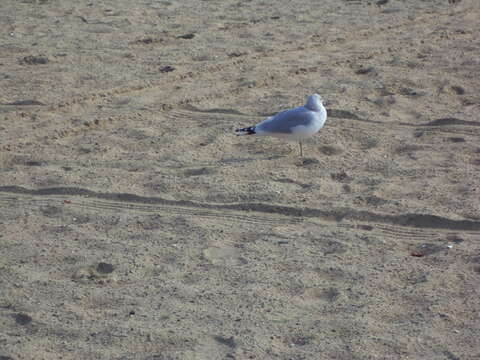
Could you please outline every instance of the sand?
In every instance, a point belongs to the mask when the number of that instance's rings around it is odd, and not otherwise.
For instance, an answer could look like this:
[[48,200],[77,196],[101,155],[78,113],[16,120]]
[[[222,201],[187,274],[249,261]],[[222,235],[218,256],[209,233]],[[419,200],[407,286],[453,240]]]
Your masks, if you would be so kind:
[[[1,0],[0,13],[0,359],[447,359],[480,359],[479,283],[480,279],[480,90],[480,3],[476,0],[294,1],[175,1]],[[236,137],[232,130],[259,122],[269,114],[304,103],[306,96],[317,91],[327,100],[329,119],[319,134],[304,144],[305,159],[298,158],[298,144],[270,138]]]

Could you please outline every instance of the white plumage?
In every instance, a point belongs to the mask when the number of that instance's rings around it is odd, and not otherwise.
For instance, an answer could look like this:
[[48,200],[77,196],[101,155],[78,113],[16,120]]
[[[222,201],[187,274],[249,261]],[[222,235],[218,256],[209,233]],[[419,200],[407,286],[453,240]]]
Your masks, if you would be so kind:
[[256,125],[236,130],[239,135],[246,135],[269,136],[290,140],[299,141],[300,147],[300,155],[303,156],[302,144],[301,141],[314,135],[324,126],[327,116],[327,112],[323,104],[323,100],[321,96],[317,94],[309,96],[305,105],[291,109],[285,110],[273,116],[268,118]]

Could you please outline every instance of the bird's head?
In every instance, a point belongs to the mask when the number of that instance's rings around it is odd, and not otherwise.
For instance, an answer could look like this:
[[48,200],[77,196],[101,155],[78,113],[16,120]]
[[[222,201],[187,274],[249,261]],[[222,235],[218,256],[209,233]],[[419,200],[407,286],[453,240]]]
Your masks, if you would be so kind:
[[320,95],[315,93],[316,94],[311,95],[308,97],[307,102],[305,106],[309,109],[314,111],[318,111],[322,108],[323,104],[323,99]]

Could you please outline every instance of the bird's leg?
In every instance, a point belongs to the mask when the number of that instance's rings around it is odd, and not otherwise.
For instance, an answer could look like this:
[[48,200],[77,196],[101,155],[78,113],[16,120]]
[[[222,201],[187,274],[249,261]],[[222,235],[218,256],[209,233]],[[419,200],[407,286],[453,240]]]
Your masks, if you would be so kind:
[[304,158],[303,157],[303,152],[302,143],[303,142],[299,141],[300,151],[300,157]]

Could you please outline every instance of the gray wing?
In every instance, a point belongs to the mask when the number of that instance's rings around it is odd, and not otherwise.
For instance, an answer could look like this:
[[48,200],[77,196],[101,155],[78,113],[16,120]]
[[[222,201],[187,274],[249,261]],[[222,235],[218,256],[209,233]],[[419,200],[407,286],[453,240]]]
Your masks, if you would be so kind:
[[292,133],[292,128],[301,125],[308,126],[315,120],[315,116],[313,112],[309,110],[302,106],[292,109],[283,111],[265,120],[257,125],[255,128],[266,133],[277,133],[288,134]]

